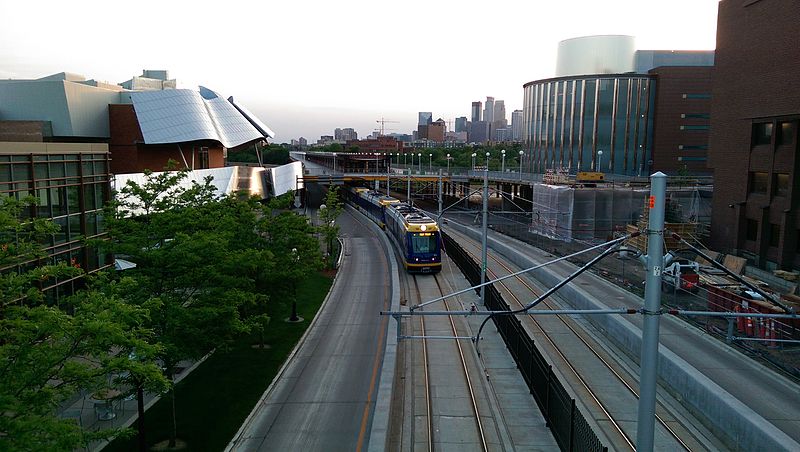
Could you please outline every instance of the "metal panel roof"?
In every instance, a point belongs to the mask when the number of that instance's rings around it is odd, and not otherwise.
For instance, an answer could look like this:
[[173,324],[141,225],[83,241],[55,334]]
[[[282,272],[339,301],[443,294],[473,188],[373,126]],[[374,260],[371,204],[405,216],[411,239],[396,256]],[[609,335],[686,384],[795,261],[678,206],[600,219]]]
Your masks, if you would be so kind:
[[201,87],[199,91],[182,89],[158,91],[138,92],[130,94],[143,136],[146,144],[156,144],[203,140],[215,140],[230,148],[252,141],[269,137],[253,126],[248,118],[243,115],[230,103],[213,91]]

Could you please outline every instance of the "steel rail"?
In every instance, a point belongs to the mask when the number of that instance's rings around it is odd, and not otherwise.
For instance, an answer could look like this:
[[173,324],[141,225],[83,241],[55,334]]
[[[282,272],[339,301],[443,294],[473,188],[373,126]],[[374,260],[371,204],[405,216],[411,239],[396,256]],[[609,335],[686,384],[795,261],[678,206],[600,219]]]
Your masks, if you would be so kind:
[[[633,451],[635,447],[632,441],[599,400],[593,390],[589,388],[588,384],[580,375],[554,342],[535,318],[535,314],[530,314],[530,319],[539,329],[547,340],[553,347],[572,371],[581,383],[625,440]],[[591,344],[578,333],[576,329],[565,320],[561,314],[557,314],[557,316],[562,322],[594,355],[599,361],[603,363],[616,378],[638,399],[640,394],[599,354]],[[692,450],[663,419],[656,413],[656,418],[659,422],[681,445],[687,452]],[[499,282],[513,298],[516,303],[522,307],[525,306],[503,281]],[[517,273],[516,279],[531,292],[534,296],[538,296],[536,291]],[[510,273],[514,273],[512,269],[494,256],[491,257],[494,261]],[[545,300],[544,303],[549,310],[555,310],[549,301]],[[488,269],[486,271],[496,275],[492,270]],[[476,256],[469,251],[464,250],[474,257]]]

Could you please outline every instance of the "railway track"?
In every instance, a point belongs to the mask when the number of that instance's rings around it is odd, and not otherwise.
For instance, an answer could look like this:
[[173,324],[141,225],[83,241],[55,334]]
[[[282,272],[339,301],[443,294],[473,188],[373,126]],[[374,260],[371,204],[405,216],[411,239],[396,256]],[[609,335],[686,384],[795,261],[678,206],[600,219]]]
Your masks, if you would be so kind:
[[[485,406],[485,397],[480,385],[482,376],[476,369],[470,345],[462,344],[465,339],[452,339],[456,337],[467,337],[472,336],[463,320],[449,316],[420,316],[414,320],[416,334],[427,337],[415,342],[421,349],[420,371],[416,371],[414,381],[421,379],[421,384],[415,384],[415,393],[421,385],[424,389],[424,408],[419,412],[416,406],[411,449],[418,450],[425,448],[429,451],[448,449],[460,445],[472,450],[488,451],[490,442],[484,422],[492,417]],[[421,301],[445,295],[439,275],[413,276],[413,285],[417,300]],[[443,308],[450,311],[450,305],[443,300]],[[424,422],[419,418],[421,411],[424,415]],[[419,396],[415,395],[414,400],[418,400]]]
[[[567,332],[581,343],[584,349],[590,352],[589,358],[593,360],[592,368],[601,367],[625,388],[633,406],[638,405],[637,377],[628,373],[615,363],[602,347],[569,317],[562,315],[549,315],[538,318],[534,316],[522,316],[523,322],[532,329],[536,337],[545,341],[551,358],[559,361],[564,364],[552,363],[579,385],[585,402],[591,401],[603,416],[598,416],[598,422],[604,418],[608,421],[599,423],[609,438],[616,437],[615,444],[623,445],[630,450],[635,450],[635,429],[629,418],[617,419],[614,408],[609,407],[600,391],[593,388],[592,382],[586,379],[568,356],[569,352],[559,345],[552,337],[563,335]],[[656,421],[664,436],[659,440],[663,443],[667,437],[673,444],[663,450],[684,450],[691,451],[708,449],[701,442],[697,440],[691,430],[682,425],[661,403],[657,403]],[[495,284],[513,309],[522,308],[528,301],[523,302],[521,298],[535,299],[542,292],[534,288],[522,275]],[[459,242],[473,259],[479,260],[476,244],[462,235],[448,231],[451,235],[459,237]],[[506,263],[489,254],[489,260],[509,274],[519,270],[508,267]],[[543,300],[539,309],[559,309],[549,300]],[[490,279],[495,279],[500,276],[488,266],[487,271]],[[587,360],[587,354],[581,353],[581,360]],[[608,383],[604,381],[602,389],[607,391]]]

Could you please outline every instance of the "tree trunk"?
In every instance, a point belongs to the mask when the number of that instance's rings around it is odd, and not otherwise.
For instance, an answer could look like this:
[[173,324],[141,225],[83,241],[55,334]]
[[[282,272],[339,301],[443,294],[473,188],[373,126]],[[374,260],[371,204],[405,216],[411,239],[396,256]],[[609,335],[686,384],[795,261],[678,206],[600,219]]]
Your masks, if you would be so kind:
[[138,448],[139,452],[147,452],[147,446],[145,434],[145,421],[144,414],[145,416],[144,401],[144,392],[141,384],[137,384],[137,401],[138,417],[137,421],[138,437]]
[[170,390],[171,393],[172,411],[173,428],[169,443],[169,448],[175,448],[177,440],[177,422],[175,398],[175,383],[174,372],[175,371],[171,372],[172,380],[172,386]]

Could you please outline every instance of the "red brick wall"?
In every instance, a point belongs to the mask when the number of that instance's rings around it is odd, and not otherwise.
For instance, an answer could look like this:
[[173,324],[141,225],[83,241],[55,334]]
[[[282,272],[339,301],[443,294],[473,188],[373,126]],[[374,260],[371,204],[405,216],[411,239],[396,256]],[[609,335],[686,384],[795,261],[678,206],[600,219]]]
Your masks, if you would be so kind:
[[[796,0],[722,0],[719,5],[714,77],[712,96],[709,165],[714,170],[715,178],[712,219],[712,246],[724,252],[746,250],[758,256],[761,264],[766,260],[784,267],[800,268],[800,259],[796,256],[798,228],[798,136],[795,128],[793,144],[786,148],[776,149],[774,135],[772,145],[751,147],[752,123],[762,120],[800,119],[800,47],[798,43],[798,24],[800,20],[800,3]],[[770,194],[773,188],[773,173],[789,171],[792,187],[788,198],[748,193],[748,174],[756,170],[770,172]],[[770,223],[782,226],[779,247],[770,246],[766,232]],[[759,222],[758,239],[746,240],[746,222],[748,218]]]
[[200,168],[199,148],[204,147],[209,147],[209,168],[224,167],[224,151],[221,144],[213,141],[193,142],[188,142],[176,144],[163,144],[149,145],[143,144],[144,139],[134,110],[133,105],[109,105],[110,136],[109,149],[111,153],[111,173],[137,173],[149,169],[155,171],[163,171],[170,159],[175,160],[180,168],[184,167],[184,156],[189,167],[191,167],[193,153],[196,170]]
[[[648,72],[657,77],[653,136],[653,171],[662,171],[670,175],[676,175],[680,169],[684,168],[692,174],[710,174],[706,161],[695,160],[691,158],[707,158],[707,150],[692,149],[691,146],[708,146],[708,130],[681,130],[681,126],[707,126],[711,123],[709,117],[711,99],[692,99],[691,94],[711,95],[712,85],[711,75],[713,67],[705,67],[658,67]],[[691,115],[706,114],[706,118],[692,118]],[[685,161],[678,160],[687,157]]]

